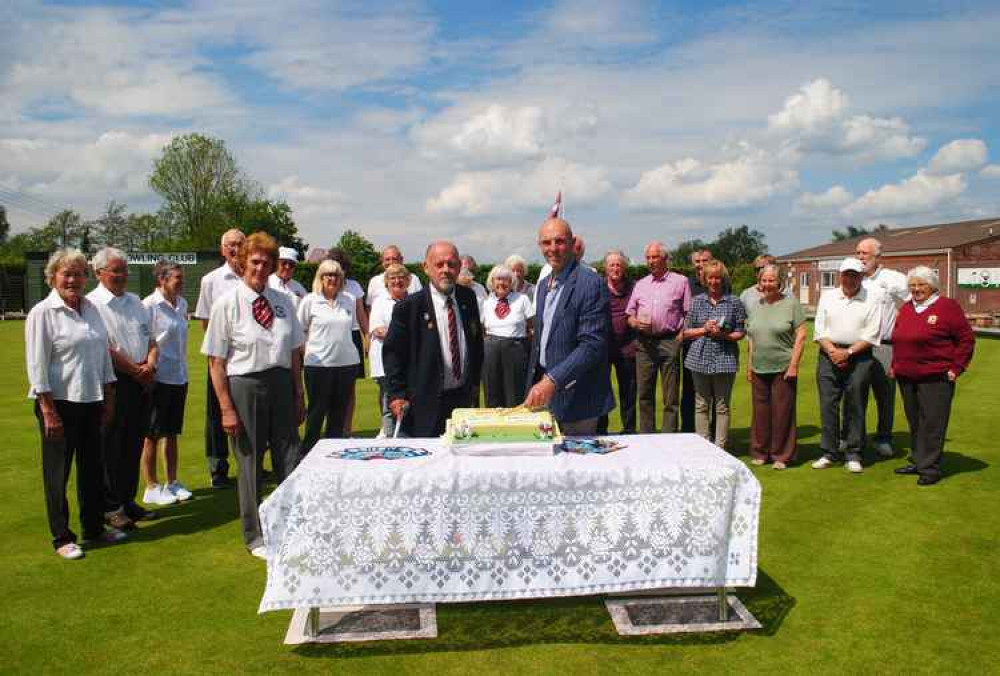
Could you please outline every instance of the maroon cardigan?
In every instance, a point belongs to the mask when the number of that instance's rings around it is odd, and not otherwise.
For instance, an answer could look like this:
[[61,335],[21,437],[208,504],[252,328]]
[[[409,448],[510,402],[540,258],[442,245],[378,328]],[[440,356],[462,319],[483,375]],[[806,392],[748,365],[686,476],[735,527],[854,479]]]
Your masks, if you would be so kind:
[[953,299],[940,296],[937,300],[921,314],[916,313],[912,302],[905,302],[899,311],[892,336],[893,353],[892,367],[896,378],[920,381],[941,378],[950,370],[959,375],[969,366],[974,350],[974,334],[961,306]]

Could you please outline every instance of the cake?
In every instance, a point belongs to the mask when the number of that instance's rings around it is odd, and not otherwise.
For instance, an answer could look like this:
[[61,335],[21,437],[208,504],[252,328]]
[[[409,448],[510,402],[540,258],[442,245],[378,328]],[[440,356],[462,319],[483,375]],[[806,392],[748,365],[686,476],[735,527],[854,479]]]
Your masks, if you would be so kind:
[[446,425],[445,439],[455,452],[470,455],[551,455],[562,440],[557,424],[549,411],[534,411],[524,408],[502,408],[482,409],[466,408],[454,410]]

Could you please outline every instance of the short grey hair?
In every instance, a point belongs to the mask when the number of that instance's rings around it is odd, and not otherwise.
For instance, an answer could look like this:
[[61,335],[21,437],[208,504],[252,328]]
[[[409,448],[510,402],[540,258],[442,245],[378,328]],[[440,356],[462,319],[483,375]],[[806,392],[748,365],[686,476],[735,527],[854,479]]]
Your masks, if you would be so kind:
[[513,281],[513,272],[510,267],[504,264],[498,264],[493,267],[488,274],[486,286],[489,291],[495,291],[494,286],[495,280],[505,278]]
[[774,273],[776,277],[779,289],[784,290],[786,285],[787,279],[783,273],[782,266],[774,262],[770,263],[767,263],[761,266],[757,274],[758,281],[764,273],[769,271]]
[[73,248],[61,248],[52,252],[45,267],[44,272],[46,282],[51,288],[55,276],[58,271],[63,268],[77,266],[82,267],[85,277],[87,273],[87,260],[84,254],[80,250]]
[[669,256],[669,251],[666,245],[661,241],[653,241],[648,243],[644,249],[644,251],[648,250],[653,247],[658,248],[661,254],[666,257]]
[[114,247],[104,247],[97,252],[92,258],[91,265],[96,273],[107,267],[110,262],[117,259],[127,262],[127,257],[125,253],[119,249]]
[[913,268],[907,272],[907,282],[911,279],[918,279],[924,281],[936,291],[940,289],[938,273],[929,267],[921,265]]
[[175,261],[170,261],[165,259],[161,259],[154,265],[153,272],[153,276],[157,284],[160,284],[167,279],[170,273],[175,271],[182,272],[183,268],[181,264]]
[[866,237],[859,241],[858,245],[868,242],[873,243],[874,247],[874,252],[875,256],[880,257],[882,254],[882,243],[877,238],[871,237]]
[[520,266],[527,270],[527,263],[526,259],[521,256],[517,254],[512,254],[504,261],[504,265],[512,270],[516,266]]
[[606,266],[608,258],[617,257],[621,258],[624,262],[627,267],[631,264],[629,257],[620,250],[616,249],[608,250],[603,259]]

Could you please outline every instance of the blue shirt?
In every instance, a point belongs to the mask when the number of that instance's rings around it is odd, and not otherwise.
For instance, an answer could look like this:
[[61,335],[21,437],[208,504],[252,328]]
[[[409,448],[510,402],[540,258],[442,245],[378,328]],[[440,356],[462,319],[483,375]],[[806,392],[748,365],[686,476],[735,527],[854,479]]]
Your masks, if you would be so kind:
[[539,364],[544,368],[548,367],[546,355],[546,351],[554,315],[559,302],[566,278],[572,266],[572,260],[556,275],[547,275],[541,282],[547,284],[552,283],[546,295],[543,310],[544,325],[540,339]]
[[[739,353],[738,342],[706,335],[695,339],[689,345],[685,362],[685,367],[694,372],[706,374],[735,373],[738,369]],[[745,331],[746,312],[742,303],[735,297],[729,294],[723,295],[715,305],[711,302],[708,295],[704,293],[694,298],[686,320],[686,328],[700,328],[710,319],[718,320],[726,333]]]

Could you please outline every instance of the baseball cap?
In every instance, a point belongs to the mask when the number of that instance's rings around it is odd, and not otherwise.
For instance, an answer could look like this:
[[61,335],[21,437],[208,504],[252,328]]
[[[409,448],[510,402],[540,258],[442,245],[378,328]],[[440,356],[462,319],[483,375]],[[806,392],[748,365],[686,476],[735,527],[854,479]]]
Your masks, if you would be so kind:
[[865,272],[865,266],[858,258],[848,257],[842,261],[839,267],[839,272],[855,272],[861,274]]
[[289,260],[297,262],[298,260],[298,252],[294,248],[286,247],[279,247],[279,254],[278,258],[282,260]]

